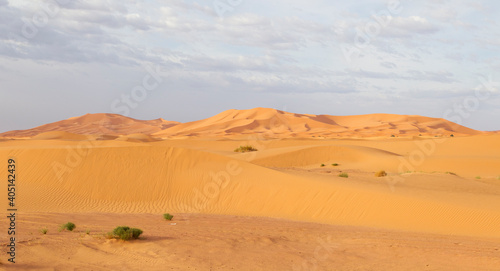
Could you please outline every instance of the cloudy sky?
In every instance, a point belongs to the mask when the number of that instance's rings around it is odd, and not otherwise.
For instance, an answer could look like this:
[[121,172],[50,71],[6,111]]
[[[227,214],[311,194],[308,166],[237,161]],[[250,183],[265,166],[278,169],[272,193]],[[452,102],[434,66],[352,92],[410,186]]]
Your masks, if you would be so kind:
[[367,0],[348,1],[246,0],[143,0],[85,0],[50,0],[44,1],[0,0],[0,132],[16,129],[23,129],[88,113],[117,113],[140,119],[161,118],[184,122],[205,118],[228,109],[247,109],[255,107],[270,107],[296,113],[343,115],[378,113],[413,114],[445,118],[480,130],[500,130],[500,3],[496,1],[454,0],[403,0],[397,1]]

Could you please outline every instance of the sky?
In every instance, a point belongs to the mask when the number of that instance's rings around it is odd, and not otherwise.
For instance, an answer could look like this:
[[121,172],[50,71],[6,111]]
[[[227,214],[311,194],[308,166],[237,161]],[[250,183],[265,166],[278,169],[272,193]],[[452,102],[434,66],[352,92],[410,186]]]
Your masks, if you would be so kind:
[[295,113],[342,115],[381,113],[420,115],[442,118],[479,130],[500,130],[500,1],[440,0],[359,0],[355,1],[237,0],[142,0],[73,1],[67,0],[27,1],[23,0],[0,0],[0,132],[28,128],[89,113],[115,113],[139,119],[163,119],[185,122],[206,118],[229,109],[248,109],[256,107],[268,107]]

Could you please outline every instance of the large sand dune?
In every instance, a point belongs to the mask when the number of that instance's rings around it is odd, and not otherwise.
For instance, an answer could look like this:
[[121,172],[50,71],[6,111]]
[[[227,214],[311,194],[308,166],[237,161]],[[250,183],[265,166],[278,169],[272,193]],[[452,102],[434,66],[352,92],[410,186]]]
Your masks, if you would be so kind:
[[103,114],[88,114],[79,117],[75,117],[26,130],[19,130],[7,132],[0,134],[0,137],[12,137],[16,138],[23,137],[32,137],[45,132],[58,131],[66,132],[83,135],[124,135],[140,133],[149,134],[159,131],[178,124],[178,122],[172,121],[167,121],[163,119],[149,120],[147,121],[139,120],[115,114]]
[[[281,147],[287,143],[281,142],[259,152],[236,155],[232,153],[224,155],[213,151],[176,146],[184,141],[141,143],[133,143],[125,141],[65,141],[48,143],[32,140],[30,146],[24,146],[22,141],[3,141],[1,151],[3,157],[17,157],[21,174],[19,204],[25,212],[113,212],[156,213],[165,210],[184,213],[204,213],[280,217],[297,220],[443,233],[499,237],[500,215],[500,186],[489,180],[499,175],[500,161],[498,143],[489,145],[478,156],[460,149],[466,141],[477,147],[499,141],[498,136],[451,139],[440,147],[410,174],[397,171],[402,159],[409,158],[406,151],[416,147],[411,140],[390,143],[373,143],[374,147],[359,145],[370,145],[370,141],[325,141],[320,146],[310,147],[307,141],[289,142],[292,147]],[[412,182],[425,182],[429,176],[425,174],[440,174],[441,181],[451,183],[453,187],[489,185],[488,193],[461,191],[451,195],[446,191],[433,189],[443,183],[427,183],[431,193],[418,193],[405,186],[406,175],[412,175]],[[373,177],[373,171],[385,168],[391,176],[380,178]],[[341,170],[350,174],[350,179],[339,178],[334,173]],[[234,142],[228,141],[219,146],[231,151]],[[463,198],[474,199],[473,203],[464,202]],[[327,169],[319,167],[320,162],[328,165]],[[486,179],[481,181],[473,178],[477,175]],[[334,162],[340,163],[340,167],[331,167]],[[362,185],[363,180],[369,184]]]
[[340,116],[297,114],[266,108],[256,108],[248,110],[229,110],[207,119],[177,125],[155,133],[158,137],[185,136],[230,136],[260,133],[270,137],[281,137],[279,138],[320,136],[327,137],[347,137],[351,136],[362,137],[368,137],[398,135],[456,135],[467,135],[480,134],[481,132],[467,128],[443,119],[431,118],[419,116],[412,116],[385,114],[376,114],[353,116]]
[[2,133],[0,137],[16,138],[25,137],[32,137],[44,132],[61,131],[83,135],[108,135],[115,136],[141,133],[165,138],[202,137],[228,137],[237,138],[242,136],[257,135],[261,137],[284,138],[326,137],[330,138],[345,137],[385,137],[395,135],[408,137],[415,136],[424,136],[477,135],[485,132],[474,130],[443,119],[415,116],[387,114],[374,114],[354,116],[341,116],[298,114],[267,108],[255,108],[247,110],[228,110],[209,118],[186,123],[182,123],[160,119],[146,121],[134,119],[114,114],[90,114],[44,125],[28,130],[13,131]]

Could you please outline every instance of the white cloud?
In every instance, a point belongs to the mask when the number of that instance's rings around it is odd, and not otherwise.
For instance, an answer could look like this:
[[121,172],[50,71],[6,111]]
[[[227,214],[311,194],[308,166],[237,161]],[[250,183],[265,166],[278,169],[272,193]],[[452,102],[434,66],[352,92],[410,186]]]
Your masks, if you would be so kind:
[[[0,75],[0,81],[33,79],[39,91],[58,89],[57,82],[49,82],[43,79],[58,76],[49,67],[64,67],[68,70],[79,70],[72,83],[95,82],[95,86],[86,90],[93,97],[112,100],[125,89],[133,87],[134,82],[103,79],[92,72],[90,67],[101,66],[102,72],[112,74],[116,80],[144,73],[143,64],[161,66],[166,71],[161,97],[168,97],[168,93],[203,92],[207,101],[228,106],[241,100],[227,98],[228,92],[246,96],[249,104],[257,105],[272,98],[276,104],[289,93],[295,93],[285,100],[294,105],[315,101],[320,97],[337,97],[336,102],[349,105],[354,97],[363,110],[376,110],[377,101],[389,102],[389,111],[391,99],[403,100],[419,97],[417,108],[429,107],[419,101],[436,99],[435,104],[444,103],[447,97],[455,97],[457,89],[468,90],[477,85],[477,74],[488,72],[500,74],[498,61],[500,36],[496,14],[499,5],[490,1],[472,9],[466,2],[402,1],[402,13],[394,14],[389,23],[363,47],[356,47],[356,31],[375,21],[372,15],[386,8],[384,1],[366,0],[333,4],[324,0],[308,1],[246,1],[220,18],[214,10],[211,1],[154,0],[150,1],[119,0],[97,1],[70,1],[49,17],[47,22],[35,28],[37,34],[32,37],[23,36],[23,30],[36,14],[43,14],[49,0],[33,5],[31,1],[23,0],[12,1],[0,0],[0,58],[3,63],[23,63],[19,66],[9,67],[8,75]],[[360,52],[351,62],[347,62],[338,45],[346,45]],[[13,91],[36,92],[23,84],[11,84]],[[50,104],[64,112],[71,103]],[[63,98],[66,91],[53,91]],[[182,105],[190,102],[179,102],[178,110],[183,110]],[[36,70],[40,77],[32,76],[32,70]],[[149,112],[147,107],[137,111]],[[296,102],[290,97],[300,97]],[[349,112],[356,109],[344,107]],[[153,117],[169,117],[157,114]]]

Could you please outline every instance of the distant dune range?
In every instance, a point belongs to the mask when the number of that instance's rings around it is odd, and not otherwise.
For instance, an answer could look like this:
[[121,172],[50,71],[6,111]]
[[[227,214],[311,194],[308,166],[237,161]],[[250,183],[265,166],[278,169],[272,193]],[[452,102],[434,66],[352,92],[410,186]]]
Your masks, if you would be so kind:
[[[236,138],[249,135],[259,135],[263,137],[277,138],[326,137],[330,138],[341,137],[359,137],[414,136],[454,136],[483,134],[484,132],[471,129],[443,119],[418,116],[397,115],[389,114],[376,114],[352,116],[339,116],[298,114],[267,108],[257,108],[248,110],[228,110],[209,118],[197,121],[182,123],[160,119],[144,121],[113,114],[89,114],[40,126],[32,129],[13,131],[2,133],[0,137],[15,138],[26,138],[53,131],[59,131],[82,135],[117,136],[135,134],[143,134],[158,138],[211,137],[225,137]],[[75,139],[72,135],[60,135],[71,140]],[[39,138],[46,138],[55,137],[54,133]]]
[[[341,117],[292,114],[272,109],[247,110],[230,110],[204,120],[181,124],[163,120],[139,121],[112,114],[93,114],[45,125],[29,130],[4,133],[4,137],[21,137],[21,139],[5,139],[0,142],[0,154],[3,159],[14,156],[18,163],[19,209],[24,212],[54,212],[67,213],[90,212],[115,213],[197,213],[248,216],[263,216],[322,223],[374,227],[395,230],[500,238],[500,135],[476,131],[441,119],[383,114]],[[259,151],[250,153],[235,153],[233,149],[244,144],[253,144]],[[383,169],[389,173],[388,177],[376,178],[374,173]],[[348,173],[349,178],[338,177],[341,172]],[[391,138],[392,133],[405,138]],[[359,138],[349,140],[348,134]],[[434,133],[444,138],[435,139]]]
[[[103,135],[116,136],[142,133],[148,135],[179,124],[179,122],[171,121],[167,121],[163,119],[149,120],[147,121],[139,120],[115,114],[97,113],[99,114],[87,114],[83,116],[70,118],[69,119],[43,125],[32,129],[12,131],[0,134],[0,137],[32,137],[44,133],[57,131],[83,135]],[[54,133],[40,137],[48,139],[51,137],[59,137]],[[61,138],[69,137],[69,139],[74,139],[71,135],[65,134],[60,134]]]

